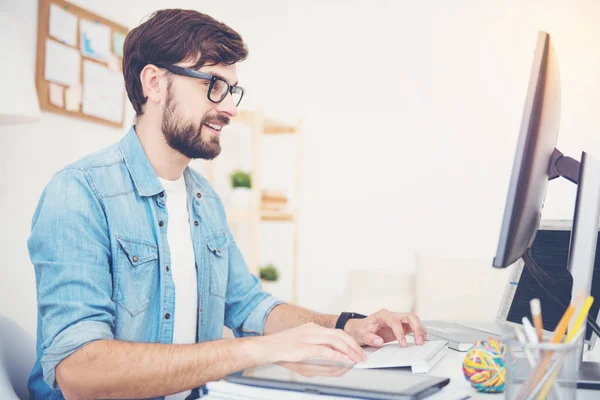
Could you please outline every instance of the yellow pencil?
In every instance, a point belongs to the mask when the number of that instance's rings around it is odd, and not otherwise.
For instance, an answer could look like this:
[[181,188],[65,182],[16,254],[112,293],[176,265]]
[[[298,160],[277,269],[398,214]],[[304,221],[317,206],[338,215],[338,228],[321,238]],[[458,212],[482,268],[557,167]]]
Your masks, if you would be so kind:
[[[570,321],[575,311],[584,295],[584,288],[577,295],[575,299],[570,303],[554,331],[554,334],[550,342],[554,344],[559,344],[566,332]],[[548,351],[532,373],[534,374],[533,379],[530,379],[528,383],[523,386],[517,397],[519,399],[524,398],[537,384],[543,376],[547,368],[553,353]]]
[[580,312],[577,317],[573,326],[573,328],[569,333],[565,341],[567,343],[569,343],[577,333],[579,331],[585,320],[594,300],[593,296],[588,296],[585,301]]
[[560,321],[555,330],[551,342],[555,344],[560,343],[567,330],[570,321],[584,294],[583,290],[581,290],[576,297],[575,301],[571,302]]

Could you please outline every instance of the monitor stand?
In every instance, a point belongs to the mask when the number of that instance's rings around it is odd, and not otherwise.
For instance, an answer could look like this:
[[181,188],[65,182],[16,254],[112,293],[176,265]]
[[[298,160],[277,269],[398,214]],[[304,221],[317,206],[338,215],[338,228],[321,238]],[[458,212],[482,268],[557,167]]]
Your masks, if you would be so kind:
[[588,361],[581,362],[581,364],[577,381],[577,388],[584,389],[600,390],[600,363]]
[[[596,246],[598,235],[598,223],[600,215],[600,162],[586,152],[582,152],[581,161],[566,157],[558,150],[554,149],[550,165],[549,174],[550,180],[562,177],[578,185],[577,196],[574,213],[568,264],[569,271],[573,277],[573,286],[569,300],[583,289],[586,295],[590,295],[592,277],[595,260]],[[584,340],[584,344],[580,350],[578,357],[580,361],[577,388],[585,389],[600,390],[600,362],[582,361],[584,350],[587,345]],[[587,325],[600,338],[600,328],[588,314]],[[526,266],[528,262],[540,269],[528,249],[523,256]],[[555,301],[559,302],[566,309],[568,303],[563,293],[563,299],[553,296]],[[572,328],[573,318],[568,327]],[[600,301],[599,297],[596,301]]]

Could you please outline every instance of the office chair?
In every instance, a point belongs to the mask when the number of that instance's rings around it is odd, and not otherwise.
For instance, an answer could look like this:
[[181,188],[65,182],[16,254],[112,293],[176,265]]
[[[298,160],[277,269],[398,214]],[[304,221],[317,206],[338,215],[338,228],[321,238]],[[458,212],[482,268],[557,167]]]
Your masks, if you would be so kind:
[[0,399],[5,400],[22,400],[29,399],[29,393],[27,385],[27,381],[36,359],[36,354],[35,343],[32,337],[15,322],[7,317],[0,315]]

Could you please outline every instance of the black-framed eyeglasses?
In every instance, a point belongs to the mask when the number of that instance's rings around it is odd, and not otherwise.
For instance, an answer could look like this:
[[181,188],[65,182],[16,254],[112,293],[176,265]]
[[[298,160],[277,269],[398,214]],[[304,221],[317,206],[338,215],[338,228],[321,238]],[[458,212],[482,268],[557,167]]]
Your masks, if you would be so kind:
[[155,65],[160,68],[164,68],[174,74],[184,76],[200,79],[209,80],[210,84],[207,96],[209,100],[214,103],[219,103],[224,100],[229,92],[232,96],[236,108],[239,105],[243,97],[245,90],[240,86],[232,86],[227,81],[222,78],[206,73],[187,68],[169,64],[157,63]]

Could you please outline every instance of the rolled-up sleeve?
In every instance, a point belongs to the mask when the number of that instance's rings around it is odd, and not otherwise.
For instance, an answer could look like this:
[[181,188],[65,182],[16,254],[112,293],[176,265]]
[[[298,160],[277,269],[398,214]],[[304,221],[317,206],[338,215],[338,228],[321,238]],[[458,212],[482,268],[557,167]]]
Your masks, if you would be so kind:
[[54,389],[58,389],[55,371],[57,365],[68,356],[83,346],[95,340],[113,339],[115,307],[112,301],[111,253],[106,218],[92,181],[85,171],[77,169],[67,169],[56,174],[44,191],[33,218],[31,234],[28,241],[29,254],[35,269],[38,307],[40,322],[41,363],[45,382]]
[[260,280],[249,272],[241,252],[235,242],[232,242],[229,247],[229,276],[227,290],[225,317],[225,325],[232,330],[236,337],[258,336],[264,334],[264,326],[268,315],[275,306],[284,302],[269,294],[262,291]]

